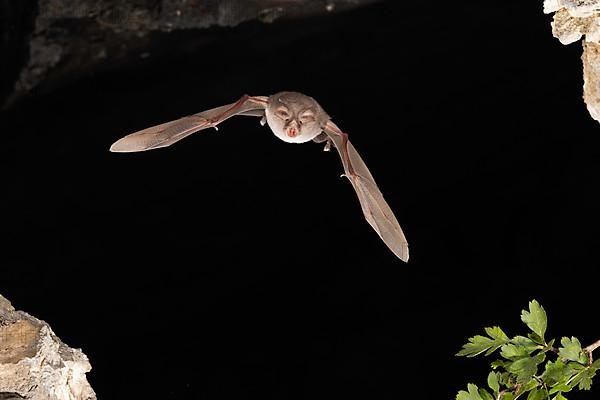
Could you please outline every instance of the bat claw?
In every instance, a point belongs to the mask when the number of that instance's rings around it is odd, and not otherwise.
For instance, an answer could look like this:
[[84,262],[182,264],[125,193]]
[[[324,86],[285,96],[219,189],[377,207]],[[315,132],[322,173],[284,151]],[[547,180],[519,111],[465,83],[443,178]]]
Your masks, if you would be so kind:
[[265,126],[266,122],[267,122],[266,120],[266,116],[263,116],[260,120],[259,122],[261,126]]
[[331,142],[329,141],[327,141],[324,147],[323,151],[328,152],[331,150]]

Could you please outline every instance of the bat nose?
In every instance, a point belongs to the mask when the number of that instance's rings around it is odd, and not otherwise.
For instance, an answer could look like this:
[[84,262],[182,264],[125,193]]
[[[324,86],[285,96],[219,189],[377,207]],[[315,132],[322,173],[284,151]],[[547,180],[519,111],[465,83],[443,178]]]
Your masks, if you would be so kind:
[[292,120],[288,125],[286,128],[286,132],[287,136],[293,138],[299,135],[299,129],[298,125],[295,120]]

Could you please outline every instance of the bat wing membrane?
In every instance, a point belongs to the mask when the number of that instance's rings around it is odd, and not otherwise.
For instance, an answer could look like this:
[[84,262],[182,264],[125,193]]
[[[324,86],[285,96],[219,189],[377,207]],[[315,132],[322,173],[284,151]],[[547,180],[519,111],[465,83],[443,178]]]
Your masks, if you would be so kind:
[[357,194],[363,213],[366,219],[388,247],[403,261],[407,262],[409,257],[408,243],[402,230],[396,218],[380,191],[372,175],[364,162],[352,144],[348,141],[347,136],[330,120],[325,126],[324,131],[335,146],[341,158],[346,176],[350,181]]
[[136,152],[166,147],[194,133],[211,127],[215,127],[226,119],[236,115],[246,115],[259,116],[264,109],[266,102],[266,98],[262,97],[257,97],[243,96],[240,100],[231,104],[215,108],[145,129],[126,136],[113,143],[110,149],[113,152]]

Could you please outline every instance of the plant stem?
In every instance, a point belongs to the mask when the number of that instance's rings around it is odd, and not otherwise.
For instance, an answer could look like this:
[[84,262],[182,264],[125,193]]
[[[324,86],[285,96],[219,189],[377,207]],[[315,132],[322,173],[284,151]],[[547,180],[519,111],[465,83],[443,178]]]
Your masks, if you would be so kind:
[[600,340],[599,340],[594,343],[590,345],[585,348],[586,351],[591,353],[592,352],[596,349],[600,347]]
[[598,348],[600,347],[600,340],[599,340],[594,343],[584,348],[584,351],[587,352],[587,353],[589,357],[589,363],[591,364],[593,361],[592,352]]
[[584,369],[579,372],[571,377],[566,383],[568,385],[574,380],[579,377],[583,372],[584,374],[586,370]]

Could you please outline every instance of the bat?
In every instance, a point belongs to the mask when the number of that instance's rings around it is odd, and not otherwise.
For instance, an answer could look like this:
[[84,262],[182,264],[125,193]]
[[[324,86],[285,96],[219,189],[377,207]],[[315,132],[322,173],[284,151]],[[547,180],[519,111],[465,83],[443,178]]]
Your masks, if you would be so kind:
[[254,96],[244,95],[236,102],[204,111],[142,130],[125,136],[111,145],[110,152],[136,152],[166,147],[196,132],[209,128],[218,129],[218,125],[229,118],[237,115],[261,117],[261,125],[267,124],[277,138],[289,143],[304,143],[312,140],[317,143],[325,143],[325,151],[329,151],[332,145],[337,149],[342,162],[345,177],[349,179],[358,197],[361,208],[367,221],[393,253],[407,263],[409,256],[408,243],[396,218],[385,200],[368,168],[344,132],[335,124],[314,98],[297,92],[284,91],[270,96]]

